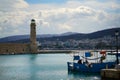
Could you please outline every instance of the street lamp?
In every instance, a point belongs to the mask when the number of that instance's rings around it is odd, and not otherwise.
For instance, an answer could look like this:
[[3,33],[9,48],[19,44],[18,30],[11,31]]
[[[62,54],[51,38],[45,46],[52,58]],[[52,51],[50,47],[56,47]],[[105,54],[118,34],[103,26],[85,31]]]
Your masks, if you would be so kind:
[[116,51],[117,55],[116,53],[117,64],[119,64],[118,53],[118,41],[119,31],[117,30],[115,31],[116,43]]

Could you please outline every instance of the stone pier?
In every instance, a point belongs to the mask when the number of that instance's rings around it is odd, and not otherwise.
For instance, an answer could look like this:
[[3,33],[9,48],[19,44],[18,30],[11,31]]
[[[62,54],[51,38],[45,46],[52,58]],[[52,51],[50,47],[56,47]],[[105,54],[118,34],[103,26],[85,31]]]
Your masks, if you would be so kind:
[[101,71],[101,80],[120,80],[120,69],[104,69],[102,70]]

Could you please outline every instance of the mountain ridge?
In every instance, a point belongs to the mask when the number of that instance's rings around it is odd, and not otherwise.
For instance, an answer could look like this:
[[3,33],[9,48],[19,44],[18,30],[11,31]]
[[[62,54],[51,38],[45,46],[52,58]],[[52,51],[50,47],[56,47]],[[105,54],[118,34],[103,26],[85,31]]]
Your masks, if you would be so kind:
[[[107,29],[94,32],[90,33],[84,33],[70,32],[59,34],[47,34],[37,35],[37,40],[42,42],[42,41],[46,40],[50,41],[48,40],[52,41],[51,40],[53,41],[58,40],[65,41],[69,39],[81,40],[82,39],[88,39],[86,38],[91,39],[100,38],[106,36],[114,36],[116,30],[118,30],[120,33],[120,28],[110,28],[112,29]],[[19,42],[17,43],[21,42],[19,43],[23,42],[21,43],[28,42],[29,42],[30,35],[16,35],[14,36],[10,36],[2,38],[0,38],[0,43],[15,42]]]

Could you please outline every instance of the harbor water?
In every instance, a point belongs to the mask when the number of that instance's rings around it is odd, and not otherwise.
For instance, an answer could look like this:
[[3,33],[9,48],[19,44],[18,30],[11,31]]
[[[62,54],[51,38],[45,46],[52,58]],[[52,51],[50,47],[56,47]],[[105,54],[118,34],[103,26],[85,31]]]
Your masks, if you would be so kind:
[[72,58],[70,54],[26,54],[24,55],[0,55],[0,80],[100,80],[100,74],[94,74],[78,73],[69,73],[67,69],[67,62],[72,60]]

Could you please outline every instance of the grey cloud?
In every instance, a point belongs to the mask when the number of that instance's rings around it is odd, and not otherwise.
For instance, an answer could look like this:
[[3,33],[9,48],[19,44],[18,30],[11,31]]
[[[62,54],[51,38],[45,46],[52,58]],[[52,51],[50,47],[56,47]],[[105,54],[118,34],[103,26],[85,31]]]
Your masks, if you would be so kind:
[[[77,1],[72,0],[72,2],[70,3],[66,3],[61,6],[56,5],[52,5],[52,8],[50,4],[46,4],[38,5],[37,3],[37,7],[32,5],[27,6],[29,5],[23,0],[14,0],[16,2],[14,2],[11,0],[5,3],[9,6],[1,4],[8,0],[6,0],[1,3],[0,2],[0,17],[1,15],[0,22],[0,30],[3,30],[2,35],[0,35],[0,37],[3,36],[18,34],[22,34],[28,33],[29,35],[29,27],[30,21],[32,18],[36,19],[37,25],[37,32],[38,34],[43,33],[49,34],[47,33],[60,33],[69,31],[78,32],[92,32],[98,30],[109,28],[117,26],[119,27],[120,25],[119,23],[120,19],[120,15],[117,14],[119,13],[111,13],[107,11],[106,12],[106,8],[110,9],[111,3],[112,5],[114,3],[108,2],[104,3],[100,3],[96,1],[92,0],[91,2],[87,1],[83,3],[81,3],[77,0]],[[117,10],[119,6],[116,6],[115,7],[113,6],[114,9],[117,7]],[[27,9],[22,9],[25,8],[28,7],[27,10],[26,12],[25,10]],[[21,7],[17,6],[19,5],[23,6]],[[13,4],[14,3],[15,4],[13,7]],[[115,3],[114,4],[115,5],[118,3]],[[48,8],[45,7],[47,6]],[[11,5],[8,4],[9,3]],[[4,9],[4,13],[3,11]],[[22,33],[21,32],[22,30]]]
[[4,12],[8,11],[6,12],[11,11],[18,10],[23,8],[27,8],[29,5],[23,0],[1,0],[0,3],[0,11],[6,11]]

